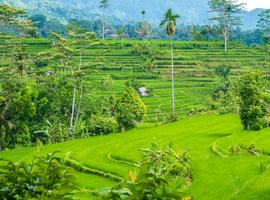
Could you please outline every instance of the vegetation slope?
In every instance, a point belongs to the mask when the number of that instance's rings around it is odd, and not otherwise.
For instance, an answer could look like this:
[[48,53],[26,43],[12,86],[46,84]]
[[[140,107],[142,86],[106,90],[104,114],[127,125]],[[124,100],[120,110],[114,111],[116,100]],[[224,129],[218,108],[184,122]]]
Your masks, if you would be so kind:
[[[232,199],[242,200],[269,199],[270,193],[266,191],[270,184],[269,180],[270,172],[268,169],[270,162],[270,157],[267,155],[270,153],[269,144],[270,132],[268,128],[258,132],[243,131],[240,121],[236,115],[224,115],[218,116],[215,115],[211,116],[204,116],[187,119],[175,123],[154,127],[140,127],[123,134],[116,134],[72,141],[52,145],[24,148],[2,152],[1,157],[5,159],[15,160],[13,161],[31,160],[33,155],[43,155],[47,153],[59,150],[62,158],[67,158],[89,169],[98,170],[105,173],[105,176],[86,173],[76,173],[78,182],[82,189],[76,196],[80,199],[92,197],[90,191],[114,185],[118,182],[106,174],[118,177],[126,178],[129,170],[135,169],[133,163],[140,159],[140,153],[139,149],[150,146],[152,141],[156,141],[164,145],[171,143],[181,149],[189,149],[192,160],[192,172],[193,182],[188,192],[196,199],[208,200],[219,199],[223,200]],[[254,146],[258,154],[246,153],[233,154],[229,149],[233,146]]]

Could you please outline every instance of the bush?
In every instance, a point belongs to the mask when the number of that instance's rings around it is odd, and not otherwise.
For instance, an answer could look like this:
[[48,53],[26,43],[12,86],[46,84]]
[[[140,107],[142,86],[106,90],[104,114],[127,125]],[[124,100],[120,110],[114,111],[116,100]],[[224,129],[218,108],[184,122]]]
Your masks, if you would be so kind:
[[225,81],[228,81],[228,78],[231,73],[231,67],[229,66],[223,65],[218,66],[215,70],[215,73],[220,77],[224,78]]
[[119,125],[119,129],[120,127],[121,131],[124,131],[126,129],[134,128],[136,125],[136,117],[134,113],[132,111],[132,106],[129,104],[119,104],[117,107],[117,109],[116,118]]
[[90,135],[106,135],[115,132],[115,129],[116,131],[118,125],[115,119],[107,117],[99,116],[95,116],[95,115],[91,117],[91,118],[87,124],[88,131]]
[[125,84],[127,87],[131,87],[137,89],[144,86],[144,84],[140,81],[136,80],[135,77],[132,77],[131,79],[125,82]]
[[0,195],[1,199],[7,199],[11,200],[22,199],[35,199],[39,198],[44,199],[69,199],[71,193],[76,187],[74,183],[74,178],[72,174],[70,169],[64,167],[60,162],[60,158],[56,157],[54,152],[44,157],[40,157],[34,158],[32,162],[28,164],[24,162],[19,163],[15,163],[11,161],[7,161],[7,163],[3,165],[1,163],[0,172]]
[[115,115],[120,128],[125,129],[134,127],[136,123],[142,121],[145,116],[146,112],[146,107],[145,105],[134,88],[130,87],[127,90],[123,92],[121,96],[117,101],[115,107],[116,113]]
[[184,192],[187,186],[192,180],[191,173],[191,163],[189,155],[186,151],[179,153],[175,151],[170,147],[168,145],[165,149],[160,148],[157,144],[153,144],[152,148],[143,149],[142,152],[143,156],[138,168],[137,173],[129,171],[128,175],[129,177],[129,181],[107,191],[107,193],[103,191],[103,199],[113,199],[117,200],[128,199],[146,200],[159,199],[168,199],[173,200],[185,198]]
[[217,110],[220,114],[231,113],[238,113],[239,108],[238,103],[238,97],[237,90],[238,82],[234,81],[233,82],[230,78],[231,70],[231,66],[221,65],[215,69],[215,74],[221,78],[220,83],[214,91],[212,95],[211,99],[209,99],[208,103],[211,109]]

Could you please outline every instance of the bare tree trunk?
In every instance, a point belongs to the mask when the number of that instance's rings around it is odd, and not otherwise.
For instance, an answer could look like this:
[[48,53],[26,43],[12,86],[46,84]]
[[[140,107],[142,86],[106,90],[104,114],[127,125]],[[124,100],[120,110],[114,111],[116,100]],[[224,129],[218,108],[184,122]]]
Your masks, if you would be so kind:
[[74,123],[73,125],[75,110],[76,96],[76,83],[74,86],[73,94],[72,107],[72,111],[70,121],[70,129],[74,128]]
[[80,91],[79,102],[77,108],[76,116],[74,126],[75,128],[77,125],[77,124],[80,114],[80,110],[82,98],[83,86],[81,85]]
[[[82,95],[83,87],[81,83],[80,91],[79,102],[77,108],[75,121],[74,126],[75,127],[77,126],[78,118],[79,120],[80,110],[81,105]],[[79,72],[80,72],[82,64],[82,54],[81,52],[80,57]]]
[[172,114],[174,118],[175,115],[175,98],[174,83],[174,57],[173,50],[173,46],[172,37],[171,39],[171,73],[172,89],[171,103],[172,105]]
[[73,129],[74,127],[74,120],[75,110],[76,104],[75,106],[76,102],[76,92],[77,88],[76,81],[76,77],[75,77],[73,68],[71,66],[71,72],[75,82],[74,85],[73,92],[72,107],[71,115],[70,120],[70,129]]

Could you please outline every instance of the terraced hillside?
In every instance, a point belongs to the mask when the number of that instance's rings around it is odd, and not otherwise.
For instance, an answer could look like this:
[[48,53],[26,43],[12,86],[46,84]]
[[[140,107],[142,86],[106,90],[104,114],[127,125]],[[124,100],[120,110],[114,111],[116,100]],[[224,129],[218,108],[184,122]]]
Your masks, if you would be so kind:
[[[192,159],[192,184],[188,190],[187,193],[196,199],[203,200],[212,200],[216,199],[225,200],[266,200],[270,198],[269,188],[270,186],[270,161],[269,152],[270,154],[269,142],[270,130],[266,129],[258,132],[243,131],[238,116],[232,115],[214,116],[203,116],[184,120],[174,123],[156,127],[140,127],[123,134],[118,134],[71,141],[58,144],[44,146],[23,148],[11,151],[5,151],[0,154],[1,158],[17,161],[26,161],[31,159],[33,155],[43,155],[49,152],[60,150],[60,156],[65,159],[67,166],[71,163],[76,163],[84,171],[76,173],[78,183],[82,189],[75,195],[79,199],[95,199],[90,192],[106,187],[114,185],[118,182],[127,177],[127,172],[135,168],[134,163],[140,159],[140,154],[139,149],[150,146],[152,141],[157,141],[164,145],[166,145],[171,142],[177,147],[190,150],[190,155]],[[231,150],[233,146],[238,146],[249,147],[253,144],[254,148],[249,148],[236,152]],[[252,149],[258,153],[252,153]]]
[[[100,81],[105,78],[112,78],[112,87],[109,91],[103,90],[95,91],[98,93],[103,93],[108,94],[112,90],[118,93],[122,91],[127,81],[133,78],[137,79],[144,85],[151,90],[151,96],[143,98],[148,108],[148,115],[150,119],[156,119],[157,115],[170,112],[170,94],[171,90],[170,75],[170,43],[167,41],[111,41],[95,41],[94,46],[92,41],[81,41],[77,48],[82,52],[84,76],[85,80],[92,81]],[[204,106],[207,97],[211,92],[217,83],[217,79],[214,74],[214,68],[222,64],[231,66],[233,70],[233,75],[237,76],[244,71],[257,70],[267,71],[270,63],[270,59],[261,48],[248,47],[238,43],[231,43],[229,52],[225,53],[224,52],[222,43],[196,42],[180,42],[176,41],[174,44],[174,56],[176,81],[175,85],[176,89],[176,110],[179,115],[187,114],[192,108],[200,108]],[[45,39],[24,39],[23,41],[27,46],[29,52],[35,54],[50,47],[50,42]],[[8,66],[7,56],[5,56],[5,50],[1,48],[0,67]],[[147,61],[151,56],[155,59],[153,69],[150,70]],[[74,65],[78,65],[79,61],[79,52],[74,61]],[[45,71],[49,68],[38,68],[37,71]]]

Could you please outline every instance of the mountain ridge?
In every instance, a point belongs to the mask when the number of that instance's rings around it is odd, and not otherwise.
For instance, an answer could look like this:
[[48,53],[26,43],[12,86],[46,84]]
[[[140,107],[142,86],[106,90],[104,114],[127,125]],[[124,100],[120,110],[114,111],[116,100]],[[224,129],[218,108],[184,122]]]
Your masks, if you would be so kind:
[[[164,13],[168,8],[173,8],[173,11],[181,15],[180,23],[189,24],[207,24],[210,16],[208,5],[208,0],[184,0],[179,2],[178,0],[146,0],[142,1],[136,0],[125,0],[125,4],[122,0],[109,0],[110,7],[107,10],[107,16],[112,16],[124,21],[140,21],[142,17],[141,14],[142,9],[146,11],[146,19],[152,23],[158,24]],[[40,13],[50,18],[58,18],[63,23],[67,23],[69,19],[73,18],[82,19],[91,19],[94,17],[98,17],[102,14],[99,8],[99,0],[90,0],[92,1],[84,0],[0,0],[0,3],[4,3],[25,9],[31,15]],[[258,8],[243,14],[243,29],[250,29],[255,28],[258,20],[258,15],[263,9]]]

